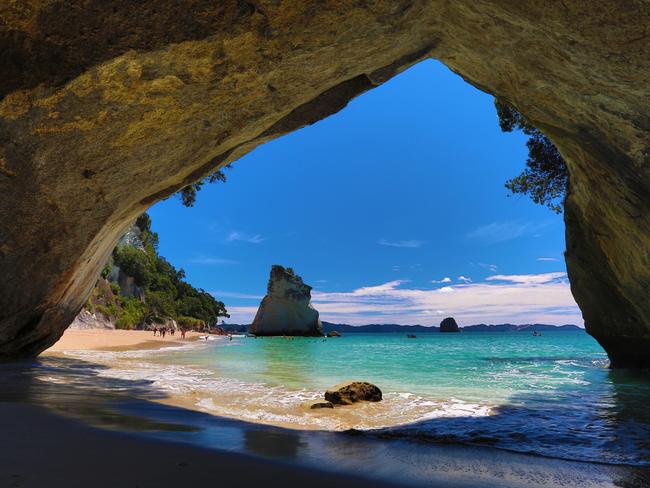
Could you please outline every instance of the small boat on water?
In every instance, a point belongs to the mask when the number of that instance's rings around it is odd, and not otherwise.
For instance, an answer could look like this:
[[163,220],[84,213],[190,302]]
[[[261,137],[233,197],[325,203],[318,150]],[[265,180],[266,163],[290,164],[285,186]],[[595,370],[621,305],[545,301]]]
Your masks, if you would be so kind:
[[407,338],[413,339],[418,337],[414,334],[407,334]]
[[537,337],[542,335],[541,332],[537,331],[533,331],[532,335]]

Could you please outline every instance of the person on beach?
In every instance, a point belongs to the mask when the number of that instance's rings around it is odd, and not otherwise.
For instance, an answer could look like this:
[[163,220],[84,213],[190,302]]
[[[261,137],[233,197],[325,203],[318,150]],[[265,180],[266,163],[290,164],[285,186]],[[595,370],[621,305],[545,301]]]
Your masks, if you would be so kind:
[[157,329],[155,326],[153,329],[153,335],[156,336],[157,330]]
[[165,338],[166,332],[166,328],[162,328],[160,332],[163,339]]
[[185,339],[186,334],[186,330],[185,329],[181,329],[181,338],[184,339]]

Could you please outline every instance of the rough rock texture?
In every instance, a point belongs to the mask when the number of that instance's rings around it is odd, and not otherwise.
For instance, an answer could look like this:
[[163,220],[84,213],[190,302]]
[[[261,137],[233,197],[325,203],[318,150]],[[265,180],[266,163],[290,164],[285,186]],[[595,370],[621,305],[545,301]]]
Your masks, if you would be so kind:
[[109,281],[117,283],[120,288],[120,293],[125,296],[135,297],[144,302],[145,300],[145,293],[144,289],[136,284],[134,277],[128,275],[119,267],[113,264],[110,273],[108,277]]
[[326,408],[330,409],[334,408],[334,406],[331,402],[322,400],[315,400],[307,402],[303,403],[303,408],[309,409],[313,410]]
[[104,261],[130,222],[151,204],[222,165],[239,158],[259,144],[342,109],[351,98],[378,85],[422,58],[436,57],[473,84],[512,103],[555,142],[570,167],[570,193],[566,202],[567,262],[573,292],[584,313],[587,328],[609,352],[614,366],[650,366],[650,55],[650,5],[646,0],[541,2],[536,0],[305,0],[298,2],[271,0],[152,0],[147,2],[90,0],[21,0],[0,4],[0,282],[0,358],[33,356],[55,342],[80,309]]
[[340,333],[337,331],[334,330],[329,332],[328,331],[327,336],[328,338],[339,337],[341,337],[341,333]]
[[440,324],[440,332],[460,332],[459,326],[453,317],[448,317],[444,319],[443,319]]
[[68,327],[71,329],[81,330],[96,329],[115,329],[115,323],[101,314],[97,313],[92,313],[87,310],[82,310]]
[[337,405],[349,405],[361,401],[377,402],[382,400],[382,392],[378,387],[368,382],[354,381],[348,381],[336,385],[328,389],[325,393],[325,400]]
[[250,328],[250,332],[259,336],[275,336],[284,335],[307,336],[322,336],[323,332],[319,314],[310,303],[311,297],[311,287],[305,284],[300,276],[296,275],[291,268],[287,268],[277,265],[273,265],[271,271],[266,294],[260,305]]

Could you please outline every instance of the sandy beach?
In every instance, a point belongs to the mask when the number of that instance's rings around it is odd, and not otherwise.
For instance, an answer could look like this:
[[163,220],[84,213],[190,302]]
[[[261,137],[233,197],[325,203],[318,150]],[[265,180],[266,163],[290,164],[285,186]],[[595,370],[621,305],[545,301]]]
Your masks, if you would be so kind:
[[12,445],[0,457],[0,486],[16,488],[79,488],[83,487],[166,488],[185,486],[201,486],[250,487],[264,486],[359,487],[388,487],[397,485],[333,474],[233,453],[215,451],[187,445],[145,439],[135,435],[96,429],[74,420],[56,415],[36,406],[17,403],[0,403],[0,427],[5,445]]
[[[414,443],[369,436],[279,428],[189,410],[150,383],[137,378],[119,379],[103,374],[110,365],[93,361],[91,351],[145,351],[184,343],[178,337],[161,339],[150,332],[98,330],[71,330],[37,362],[20,365],[7,365],[0,383],[3,399],[0,403],[0,426],[6,446],[0,459],[0,486],[26,488],[46,486],[72,488],[82,486],[160,488],[218,483],[227,487],[279,486],[348,487],[429,486],[541,488],[625,486],[633,488],[649,486],[650,473],[646,467],[620,466],[559,460],[479,447]],[[201,334],[192,334],[186,342],[197,341]],[[63,351],[81,351],[80,359]]]
[[126,330],[108,330],[104,329],[74,330],[68,329],[57,343],[48,349],[45,353],[55,353],[70,350],[83,350],[116,351],[158,349],[165,347],[175,346],[194,341],[205,335],[197,332],[187,332],[185,339],[181,339],[180,333],[176,333],[174,336],[168,335],[164,338],[158,335],[154,336],[152,331]]

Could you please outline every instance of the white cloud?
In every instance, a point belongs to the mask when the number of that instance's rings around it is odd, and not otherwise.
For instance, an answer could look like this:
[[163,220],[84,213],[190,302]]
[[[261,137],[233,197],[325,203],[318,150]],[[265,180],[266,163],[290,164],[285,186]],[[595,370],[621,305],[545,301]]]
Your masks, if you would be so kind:
[[439,280],[433,280],[430,282],[438,284],[443,283],[450,283],[452,282],[451,278],[447,277],[445,277]]
[[534,223],[517,221],[507,221],[505,222],[494,222],[477,228],[469,232],[466,237],[472,240],[477,240],[487,244],[491,244],[503,242],[524,236],[533,234],[538,235],[539,231],[551,225],[553,221],[547,221]]
[[535,260],[539,261],[554,262],[560,261],[559,260],[558,258],[550,257],[539,257]]
[[252,235],[237,231],[233,231],[227,236],[226,241],[231,242],[239,241],[244,242],[252,243],[254,244],[258,244],[266,240],[259,234]]
[[385,246],[395,247],[402,248],[418,248],[422,246],[426,242],[418,240],[407,240],[391,241],[384,239],[379,239],[378,244]]
[[[461,325],[469,325],[479,323],[543,323],[560,324],[571,323],[582,325],[581,314],[572,296],[567,281],[550,278],[547,273],[536,279],[531,275],[513,275],[517,277],[528,276],[524,279],[509,277],[520,281],[511,281],[461,284],[434,289],[405,288],[406,281],[397,280],[378,285],[362,287],[349,292],[312,292],[312,302],[324,320],[337,323],[363,324],[374,323],[389,323],[438,325],[441,315],[454,316]],[[246,307],[227,307],[231,317],[230,322],[250,323],[257,310],[256,306]]]
[[476,265],[480,267],[485,268],[491,271],[492,272],[496,272],[498,268],[499,267],[495,264],[492,264],[480,262],[476,263],[470,263],[471,266]]
[[552,272],[550,273],[523,275],[495,275],[487,277],[485,281],[505,281],[513,283],[532,284],[540,284],[553,282],[565,277],[567,273],[563,272]]
[[248,324],[251,323],[257,311],[258,306],[229,306],[226,302],[226,307],[231,318],[225,320],[226,323]]
[[442,314],[453,316],[463,325],[478,323],[544,323],[561,324],[568,323],[583,324],[581,314],[572,296],[567,281],[559,279],[563,273],[549,273],[541,275],[505,275],[491,282],[461,284],[430,290],[403,287],[405,282],[397,280],[374,286],[362,287],[350,292],[313,292],[313,304],[320,311],[322,319],[333,322],[357,324],[378,323],[391,323],[437,325]]
[[462,275],[461,275],[457,277],[457,280],[462,282],[465,283],[471,283],[472,281],[472,279],[468,277],[466,277]]
[[[438,325],[442,316],[454,316],[461,325],[469,325],[479,323],[520,323],[583,324],[581,314],[573,298],[564,271],[551,273],[512,275],[494,275],[487,278],[485,282],[475,283],[466,282],[432,289],[419,289],[408,285],[409,281],[395,280],[376,285],[360,287],[351,291],[343,292],[312,291],[312,302],[321,315],[321,319],[331,322],[356,324],[387,323]],[[225,303],[231,316],[229,323],[251,323],[258,306],[229,306]],[[255,295],[231,293],[232,298],[259,298]],[[227,297],[223,293],[215,292],[216,297]]]
[[198,257],[187,260],[187,263],[207,266],[216,265],[229,265],[238,264],[238,261],[222,258],[207,256],[198,256]]

